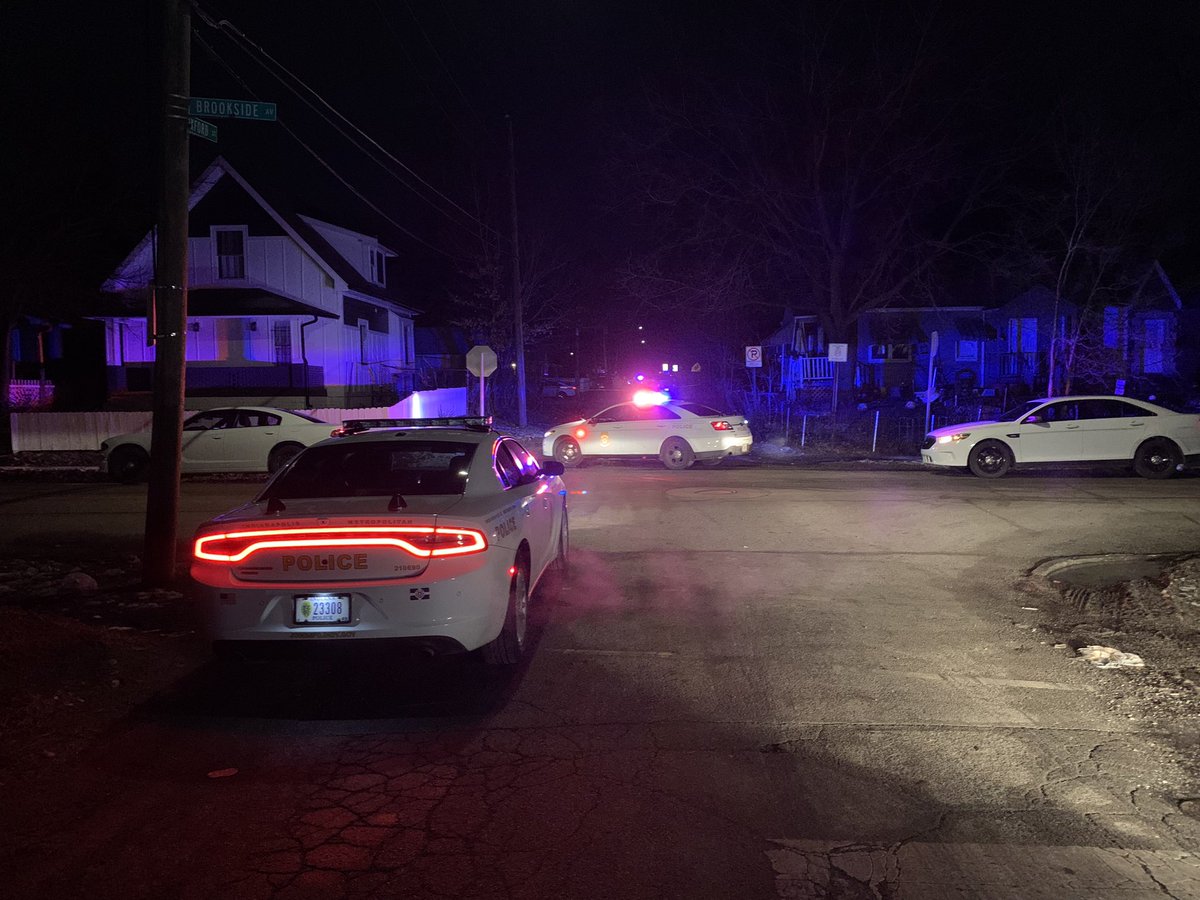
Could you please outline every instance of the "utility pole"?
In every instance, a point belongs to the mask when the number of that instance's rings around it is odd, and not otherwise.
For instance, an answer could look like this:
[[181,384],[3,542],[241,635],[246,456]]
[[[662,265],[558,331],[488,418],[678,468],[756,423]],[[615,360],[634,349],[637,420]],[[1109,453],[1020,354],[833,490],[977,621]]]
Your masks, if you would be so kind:
[[189,0],[164,0],[162,149],[157,260],[152,294],[153,314],[147,317],[155,347],[152,411],[153,415],[142,578],[147,585],[162,586],[172,582],[175,575],[183,411],[184,407],[187,298],[187,246],[189,182],[188,113],[190,86],[190,52],[191,30]]
[[508,141],[510,172],[511,242],[511,270],[517,373],[518,423],[523,428],[527,423],[525,353],[518,234],[515,156],[512,117],[506,115],[508,130]]

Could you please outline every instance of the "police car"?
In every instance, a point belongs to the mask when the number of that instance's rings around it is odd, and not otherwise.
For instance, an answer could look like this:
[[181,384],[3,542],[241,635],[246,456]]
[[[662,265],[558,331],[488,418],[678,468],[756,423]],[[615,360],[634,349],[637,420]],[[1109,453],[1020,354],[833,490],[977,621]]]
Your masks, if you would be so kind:
[[277,473],[254,500],[200,525],[194,539],[190,571],[210,615],[215,650],[245,654],[290,643],[405,643],[431,654],[479,650],[489,664],[514,664],[526,648],[528,603],[535,586],[553,570],[565,576],[569,551],[567,496],[558,461],[540,464],[520,443],[491,429],[489,418],[352,420],[345,423],[336,436],[308,448]]
[[685,469],[698,462],[702,465],[718,465],[727,457],[748,455],[754,442],[749,423],[742,415],[730,415],[699,403],[671,399],[664,391],[638,390],[630,402],[614,405],[588,418],[557,425],[545,432],[543,438],[543,456],[557,460],[567,466],[577,466],[588,458],[636,458],[657,457],[667,469]]

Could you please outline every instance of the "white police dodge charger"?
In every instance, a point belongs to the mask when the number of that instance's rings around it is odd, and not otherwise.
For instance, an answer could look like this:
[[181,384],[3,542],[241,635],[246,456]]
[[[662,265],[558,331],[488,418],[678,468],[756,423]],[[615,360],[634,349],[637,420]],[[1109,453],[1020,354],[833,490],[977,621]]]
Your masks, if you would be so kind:
[[348,421],[339,435],[306,449],[274,477],[254,500],[203,524],[195,534],[190,571],[209,613],[215,649],[247,655],[291,643],[341,642],[404,643],[431,653],[480,650],[486,662],[514,664],[526,648],[529,597],[542,578],[555,569],[565,574],[569,551],[567,496],[557,461],[542,465],[516,440],[491,430],[487,419]]

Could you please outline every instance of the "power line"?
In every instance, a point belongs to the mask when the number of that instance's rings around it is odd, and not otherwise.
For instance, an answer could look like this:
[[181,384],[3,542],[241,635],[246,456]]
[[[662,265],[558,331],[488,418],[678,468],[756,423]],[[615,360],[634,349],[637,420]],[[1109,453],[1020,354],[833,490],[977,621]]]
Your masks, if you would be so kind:
[[[385,171],[456,224],[463,225],[445,210],[439,207],[385,165],[369,150],[365,148],[321,111],[315,104],[265,63],[265,59],[315,98],[322,106],[365,140],[380,153],[411,176],[417,182],[481,228],[496,233],[493,229],[435,187],[363,131],[322,97],[319,93],[253,41],[226,19],[215,21],[196,4],[197,15],[211,27],[230,36],[234,43],[314,111],[343,136],[361,150]],[[264,59],[255,58],[255,52]]]
[[405,6],[429,48],[468,109],[476,119],[485,132],[488,131],[486,123],[471,103],[455,78],[418,18],[410,3],[405,0]]
[[[443,102],[433,84],[426,76],[378,0],[373,1],[381,19],[415,73],[425,86],[430,98],[441,110],[450,126],[465,140],[470,140],[470,137]],[[478,115],[454,80],[452,75],[446,72],[472,115],[479,119]],[[486,130],[486,126],[480,121],[480,125]]]
[[[398,222],[370,200],[339,173],[280,118],[275,122],[348,190],[384,219],[408,237],[425,247],[449,259],[457,261],[457,257],[423,239]],[[259,99],[256,93],[199,33],[194,33],[194,37],[204,50],[254,99]]]

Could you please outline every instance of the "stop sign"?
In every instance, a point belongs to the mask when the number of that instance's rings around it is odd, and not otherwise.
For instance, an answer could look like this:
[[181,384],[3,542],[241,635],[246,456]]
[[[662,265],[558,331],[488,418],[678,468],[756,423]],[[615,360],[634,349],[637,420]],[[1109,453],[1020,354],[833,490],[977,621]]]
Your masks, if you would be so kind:
[[487,377],[495,371],[498,363],[496,353],[487,345],[476,345],[469,350],[466,355],[466,366],[469,372],[478,377]]

